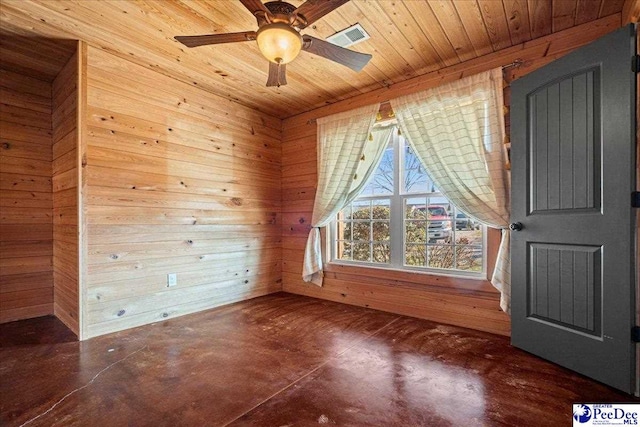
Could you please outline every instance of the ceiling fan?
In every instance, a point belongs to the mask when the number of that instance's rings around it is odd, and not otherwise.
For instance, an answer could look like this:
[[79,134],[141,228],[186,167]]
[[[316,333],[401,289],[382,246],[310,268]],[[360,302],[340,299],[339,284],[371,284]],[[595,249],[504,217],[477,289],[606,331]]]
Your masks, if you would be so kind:
[[204,45],[251,41],[256,40],[261,53],[269,60],[269,72],[266,86],[277,86],[286,85],[286,64],[292,61],[301,50],[323,57],[348,67],[358,72],[368,63],[372,56],[347,49],[308,35],[301,35],[300,31],[330,12],[348,2],[350,0],[308,0],[297,8],[290,4],[280,0],[267,2],[263,4],[261,0],[239,0],[256,17],[259,30],[231,33],[215,34],[195,36],[175,36],[176,40],[190,48]]

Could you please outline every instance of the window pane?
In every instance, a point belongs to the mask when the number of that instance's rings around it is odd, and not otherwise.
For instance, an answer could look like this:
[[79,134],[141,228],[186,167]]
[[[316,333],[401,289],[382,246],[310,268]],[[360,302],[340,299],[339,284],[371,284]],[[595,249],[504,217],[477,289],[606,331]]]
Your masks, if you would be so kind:
[[462,245],[456,245],[456,268],[460,270],[473,271],[481,272],[483,263],[482,256],[482,246]]
[[447,269],[453,269],[455,265],[453,246],[449,245],[428,245],[428,267],[434,268]]
[[423,267],[426,266],[426,246],[423,244],[407,244],[405,251],[405,265],[412,266],[419,266]]
[[394,193],[394,158],[393,145],[392,143],[385,151],[378,167],[369,179],[360,196],[390,195]]
[[455,242],[457,244],[468,244],[481,246],[483,242],[482,229],[474,229],[470,230],[462,230],[456,231],[456,235]]
[[389,198],[384,200],[377,200],[373,201],[372,216],[373,219],[390,219],[390,202]]
[[363,241],[367,242],[370,241],[370,228],[371,224],[370,221],[358,221],[353,223],[353,241]]
[[[338,248],[339,258],[342,259],[351,259],[351,251],[352,253],[351,247],[351,243],[349,242],[339,242],[338,244]],[[342,252],[339,251],[342,250]]]
[[[431,243],[450,243],[452,235],[451,229],[452,223],[448,211],[449,204],[444,198],[438,197],[432,197],[428,199],[429,203],[426,210],[428,221],[428,241]],[[443,199],[445,203],[440,202]]]
[[370,205],[371,205],[370,201],[354,201],[352,204],[352,212],[351,219],[363,219],[367,220],[371,218],[371,210]]
[[427,219],[426,202],[427,199],[424,196],[419,198],[409,198],[405,200],[405,219],[420,219],[425,220]]
[[352,243],[353,252],[352,256],[354,261],[371,261],[370,247],[370,243]]
[[403,177],[403,191],[406,193],[422,193],[431,192],[431,188],[429,188],[429,178],[421,164],[419,159],[405,139],[404,152]]
[[455,220],[455,229],[458,230],[469,230],[474,228],[474,224],[472,219],[462,212],[458,211],[456,211]]
[[389,263],[391,258],[390,249],[389,244],[385,243],[374,243],[373,248],[373,262],[380,263]]
[[404,154],[403,157],[402,189],[403,193],[431,193],[439,191],[435,187],[431,179],[422,165],[422,163],[413,150],[406,139],[402,138],[401,141],[403,145]]
[[427,222],[423,220],[405,220],[405,238],[407,243],[425,243],[427,238]]
[[389,221],[375,221],[372,223],[373,237],[372,241],[381,242],[386,242],[390,240],[390,225]]
[[428,239],[429,243],[433,243],[448,244],[452,242],[451,221],[438,221],[429,220],[428,223]]

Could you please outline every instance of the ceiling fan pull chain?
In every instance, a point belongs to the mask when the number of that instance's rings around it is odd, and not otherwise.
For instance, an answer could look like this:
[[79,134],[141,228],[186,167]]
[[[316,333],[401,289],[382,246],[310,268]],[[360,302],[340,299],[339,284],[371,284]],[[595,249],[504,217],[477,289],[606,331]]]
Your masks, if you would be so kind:
[[277,87],[279,87],[282,85],[287,85],[286,74],[286,64],[279,62],[277,65],[278,73],[277,71],[278,81]]
[[277,87],[280,87],[281,85],[281,73],[282,61],[280,58],[276,58],[281,60],[277,61]]

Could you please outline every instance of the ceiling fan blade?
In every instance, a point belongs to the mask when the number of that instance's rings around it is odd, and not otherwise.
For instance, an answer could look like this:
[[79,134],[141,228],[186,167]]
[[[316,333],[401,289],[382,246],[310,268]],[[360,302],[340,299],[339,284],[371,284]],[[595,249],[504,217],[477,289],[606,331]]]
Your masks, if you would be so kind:
[[176,36],[175,39],[189,48],[205,45],[239,42],[250,41],[256,39],[256,31],[248,31],[246,32],[230,33],[216,34],[193,36]]
[[259,22],[261,21],[261,17],[264,20],[260,15],[269,16],[267,17],[272,18],[272,14],[262,2],[261,0],[239,0],[253,15],[257,17]]
[[287,84],[286,77],[286,64],[277,64],[269,61],[269,71],[268,78],[266,86],[270,87],[274,86],[279,87]]
[[304,28],[346,3],[351,0],[308,0],[298,7],[293,13],[302,16],[306,22],[300,28]]
[[363,67],[367,64],[372,57],[370,54],[364,54],[341,47],[328,42],[305,34],[303,37],[304,44],[302,49],[308,52],[328,59],[348,67],[355,71],[361,71]]

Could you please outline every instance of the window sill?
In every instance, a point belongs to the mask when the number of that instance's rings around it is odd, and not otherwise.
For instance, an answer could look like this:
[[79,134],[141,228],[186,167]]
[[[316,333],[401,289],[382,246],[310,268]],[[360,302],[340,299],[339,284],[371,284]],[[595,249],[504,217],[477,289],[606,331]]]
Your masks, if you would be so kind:
[[441,274],[424,271],[413,271],[384,267],[357,265],[335,261],[326,264],[324,270],[326,277],[342,280],[350,280],[369,283],[382,284],[389,286],[407,288],[417,290],[461,294],[493,299],[499,298],[500,294],[485,277],[472,277],[463,275]]

